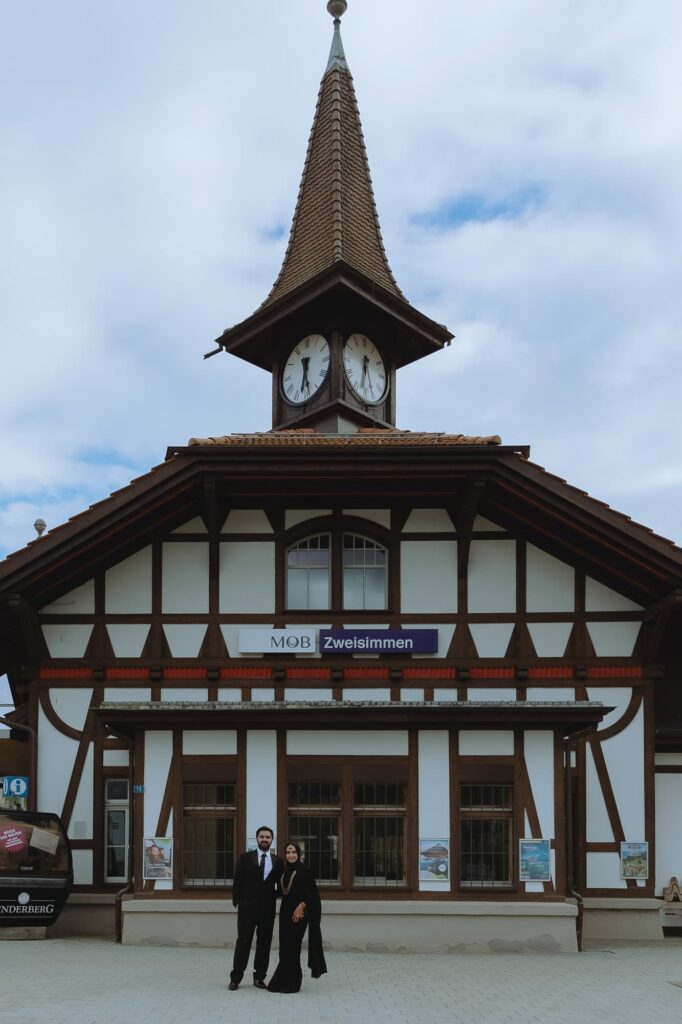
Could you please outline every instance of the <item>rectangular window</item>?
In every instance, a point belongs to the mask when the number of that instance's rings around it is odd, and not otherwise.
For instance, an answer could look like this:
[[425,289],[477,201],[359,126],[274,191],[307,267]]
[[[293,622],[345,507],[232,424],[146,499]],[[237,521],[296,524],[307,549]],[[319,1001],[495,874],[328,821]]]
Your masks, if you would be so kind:
[[183,884],[187,886],[208,887],[225,887],[232,884],[234,874],[235,850],[236,782],[216,781],[187,781],[183,782]]
[[405,855],[406,821],[406,782],[354,782],[353,809],[354,834],[353,883],[357,886],[381,886],[385,887],[402,886],[406,885],[406,859]]
[[327,533],[310,537],[287,550],[287,585],[286,606],[290,609],[313,610],[322,610],[330,608],[330,537]]
[[513,838],[514,794],[512,785],[503,783],[473,784],[468,782],[460,786],[460,886],[471,888],[510,888],[513,884]]
[[127,779],[117,779],[107,778],[105,782],[105,882],[126,882],[128,878],[129,816],[129,783]]
[[340,813],[340,786],[338,782],[303,781],[288,783],[288,839],[300,844],[306,864],[310,867],[318,882],[323,885],[339,885],[339,835]]

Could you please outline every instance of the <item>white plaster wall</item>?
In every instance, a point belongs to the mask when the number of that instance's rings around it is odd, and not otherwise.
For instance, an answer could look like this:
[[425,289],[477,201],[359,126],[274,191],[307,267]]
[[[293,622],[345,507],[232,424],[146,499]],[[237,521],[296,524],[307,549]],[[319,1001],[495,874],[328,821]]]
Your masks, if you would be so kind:
[[531,544],[526,544],[527,576],[527,585],[526,600],[528,612],[573,612],[575,604],[575,574],[573,568]]
[[77,688],[51,688],[49,694],[53,708],[61,720],[72,728],[81,731],[84,727],[92,696],[92,689],[88,687],[83,689]]
[[219,577],[220,599],[220,611],[226,613],[272,613],[275,609],[275,544],[270,541],[244,543],[236,542],[225,542],[220,544],[220,573]]
[[197,657],[201,648],[208,627],[206,623],[165,623],[163,629],[173,658],[189,658],[193,659]]
[[[448,731],[420,731],[418,735],[418,773],[419,839],[450,839],[449,738]],[[451,887],[451,882],[419,881],[419,891],[449,892]]]
[[229,687],[227,688],[218,688],[218,702],[241,702],[241,689],[233,687]]
[[78,748],[78,742],[62,735],[48,721],[41,707],[39,707],[38,718],[38,782],[37,805],[42,811],[51,812],[61,815],[66,794]]
[[391,696],[390,688],[343,688],[343,700],[355,702],[370,701],[377,701],[390,702]]
[[572,687],[538,687],[528,686],[527,691],[527,699],[530,701],[547,702],[573,702],[575,699],[575,689]]
[[631,657],[640,627],[640,622],[588,622],[587,626],[597,657]]
[[457,611],[457,541],[402,541],[401,546],[401,607],[403,612],[427,613],[440,611],[453,613]]
[[493,702],[506,701],[516,701],[516,688],[485,688],[469,687],[467,691],[467,698],[471,701]]
[[[525,893],[544,893],[544,884],[540,881],[524,882]],[[554,883],[556,879],[556,857],[555,850],[550,849],[550,877]],[[525,829],[523,838],[532,838],[532,833],[527,812],[524,815],[524,825]],[[542,838],[549,838],[543,833]]]
[[273,530],[265,512],[261,509],[236,509],[229,512],[221,532],[228,533],[257,533],[272,534]]
[[323,756],[328,755],[368,756],[375,755],[407,756],[408,752],[408,734],[406,730],[382,731],[320,730],[316,732],[301,730],[289,730],[287,734],[287,754],[292,755]]
[[[155,837],[158,820],[170,770],[173,748],[173,735],[171,730],[147,730],[145,734],[144,761],[144,811],[143,824],[145,837]],[[171,813],[167,835],[171,836],[172,815]]]
[[162,702],[176,702],[181,701],[197,703],[208,701],[208,689],[205,687],[163,687],[160,694]]
[[122,658],[140,658],[150,629],[150,624],[115,624],[111,623],[106,626],[111,641],[115,656]]
[[422,702],[424,699],[424,690],[420,688],[403,688],[400,692],[400,700],[406,702],[417,701]]
[[669,774],[658,773],[655,777],[656,827],[656,861],[655,865],[656,875],[656,895],[661,897],[663,888],[668,885],[671,877],[682,878],[682,815],[679,810],[682,806],[682,774],[673,773]]
[[587,576],[586,581],[586,611],[618,611],[641,610],[642,607],[622,595]]
[[42,625],[42,630],[48,649],[51,658],[83,658],[93,630],[93,624],[83,624],[63,625]]
[[468,581],[469,612],[476,613],[512,612],[516,610],[516,543],[512,540],[483,540],[472,541],[470,549]]
[[487,657],[504,658],[514,627],[514,623],[470,623],[469,628],[477,650],[478,656],[483,658]]
[[644,709],[641,705],[638,713],[632,723],[624,730],[602,743],[602,747],[624,832],[626,842],[645,842],[644,781],[645,770],[644,763]]
[[81,778],[68,829],[69,838],[92,839],[94,835],[93,818],[94,766],[93,743],[89,744]]
[[93,850],[75,850],[72,852],[74,875],[74,883],[77,885],[91,885],[93,881]]
[[528,628],[538,657],[563,657],[570,635],[573,623],[569,622],[533,623],[528,622]]
[[586,838],[587,842],[612,842],[614,838],[601,788],[594,763],[591,747],[587,743],[586,748]]
[[95,602],[94,595],[94,580],[90,580],[84,584],[70,591],[55,601],[41,609],[42,614],[87,614],[94,613]]
[[115,702],[127,703],[132,702],[149,702],[151,699],[151,689],[148,687],[108,687],[104,689],[104,702],[108,703]]
[[600,731],[610,726],[620,719],[628,708],[632,694],[632,687],[588,687],[587,694],[589,700],[601,702],[605,706],[614,707],[614,711],[607,713],[599,726]]
[[206,534],[208,531],[203,521],[200,516],[197,516],[183,524],[171,532],[174,534],[180,534],[197,533]]
[[284,690],[284,697],[285,701],[297,702],[304,701],[331,701],[333,698],[333,690],[330,688],[321,688],[317,689],[289,687]]
[[627,888],[626,881],[620,878],[620,858],[617,852],[611,853],[587,853],[587,888]]
[[[250,659],[262,659],[265,655],[256,653],[243,655],[239,650],[239,633],[243,626],[239,625],[232,626],[230,625],[220,624],[220,629],[228,651],[230,658],[239,658],[246,657]],[[259,624],[259,628],[266,629],[270,629],[274,628],[272,624]]]
[[303,522],[323,516],[328,516],[332,514],[332,509],[309,509],[307,510],[295,509],[285,511],[285,529],[289,529]]
[[455,624],[433,623],[425,623],[419,622],[418,629],[438,629],[438,648],[436,654],[417,654],[412,656],[412,661],[428,660],[447,657],[448,651],[454,634],[455,628]]
[[364,518],[376,523],[387,529],[390,529],[390,522],[391,514],[389,509],[345,509],[342,514],[360,518]]
[[248,730],[246,738],[246,776],[247,798],[246,831],[247,845],[251,846],[255,841],[256,829],[263,824],[276,830],[277,816],[277,734],[275,730]]
[[554,736],[550,730],[526,730],[524,736],[525,761],[541,829],[541,837],[551,839],[555,838],[554,791]]
[[110,569],[105,575],[105,611],[109,614],[149,614],[152,609],[152,551],[150,545]]
[[412,509],[403,528],[403,532],[454,532],[455,528],[453,522],[445,509],[439,508]]
[[117,767],[128,768],[129,764],[129,753],[125,750],[103,750],[103,767]]
[[235,730],[184,730],[183,735],[183,755],[190,755],[221,756],[226,755],[237,755],[237,734]]
[[479,515],[475,517],[473,525],[473,531],[489,532],[493,531],[498,532],[505,532],[504,528],[484,517]]
[[275,693],[274,688],[268,687],[256,687],[258,686],[252,688],[251,698],[252,702],[273,702]]
[[514,731],[459,730],[459,754],[463,756],[474,756],[478,755],[495,756],[508,756],[514,754]]
[[457,692],[456,688],[434,688],[434,701],[450,702],[457,701]]
[[185,613],[202,614],[208,612],[209,600],[209,544],[202,542],[162,544],[162,612],[180,614]]
[[682,766],[682,753],[655,753],[655,764],[663,766]]

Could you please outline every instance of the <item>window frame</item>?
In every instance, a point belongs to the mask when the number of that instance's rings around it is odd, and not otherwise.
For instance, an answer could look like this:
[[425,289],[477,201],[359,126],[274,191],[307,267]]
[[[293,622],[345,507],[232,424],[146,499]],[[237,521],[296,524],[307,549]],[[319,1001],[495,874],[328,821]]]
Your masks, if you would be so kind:
[[[455,794],[455,819],[453,833],[456,842],[457,872],[455,883],[457,892],[473,898],[476,893],[494,893],[502,895],[513,893],[518,890],[516,846],[518,839],[519,824],[517,818],[519,812],[518,797],[518,785],[513,766],[497,762],[476,767],[468,766],[459,774]],[[503,882],[485,880],[477,881],[463,879],[463,821],[502,821],[506,823],[508,848],[507,852],[508,880]],[[482,804],[478,809],[462,807],[462,791],[464,787],[504,787],[510,791],[511,807],[497,810],[492,807],[486,809]]]
[[[285,760],[285,780],[281,792],[283,797],[278,825],[280,836],[288,837],[290,816],[289,785],[295,783],[339,782],[338,822],[339,826],[337,855],[338,867],[338,882],[318,882],[319,887],[330,894],[352,898],[360,893],[403,895],[418,891],[416,848],[417,823],[415,809],[416,779],[411,768],[413,757],[412,753],[401,756],[385,756],[335,755],[327,757],[308,755],[288,755]],[[403,821],[402,854],[404,869],[404,882],[355,882],[355,855],[356,821],[360,818],[401,816]],[[354,787],[359,784],[381,783],[395,780],[396,770],[405,788],[405,804],[382,808],[378,812],[374,806],[356,808]],[[326,817],[330,814],[313,811],[311,816]]]
[[[339,511],[326,516],[315,517],[304,521],[283,532],[279,537],[276,554],[276,613],[295,617],[302,616],[308,621],[316,619],[324,622],[331,613],[382,621],[386,615],[399,611],[400,547],[399,541],[395,541],[393,531],[369,520],[358,517],[344,515]],[[330,538],[330,606],[325,609],[312,609],[290,608],[287,603],[287,558],[289,549],[307,538],[327,534]],[[345,608],[343,602],[343,539],[345,534],[354,534],[384,548],[386,552],[385,593],[386,597],[385,608],[379,609]]]
[[[102,790],[102,821],[103,841],[102,864],[102,880],[105,885],[120,886],[128,882],[130,878],[130,850],[131,838],[130,829],[131,815],[131,784],[128,770],[124,766],[122,771],[114,769],[111,773],[102,774],[101,780]],[[125,866],[123,875],[110,875],[108,871],[108,850],[113,844],[109,844],[108,825],[108,816],[110,811],[122,811],[124,815],[124,830],[125,834],[124,847]],[[107,794],[108,786],[110,782],[125,782],[127,787],[127,797],[123,799],[110,799]]]
[[[179,796],[179,812],[176,819],[178,837],[174,857],[174,875],[173,888],[194,893],[204,891],[218,894],[232,891],[234,870],[238,857],[245,848],[244,828],[245,814],[245,780],[243,759],[236,755],[186,755],[178,759],[178,769],[175,782]],[[233,875],[220,884],[203,881],[185,880],[185,854],[186,850],[185,835],[185,787],[187,785],[228,785],[234,787],[234,805],[227,804],[203,815],[208,818],[230,818],[233,822],[234,849],[233,854]],[[202,817],[202,812],[189,815],[195,818]]]

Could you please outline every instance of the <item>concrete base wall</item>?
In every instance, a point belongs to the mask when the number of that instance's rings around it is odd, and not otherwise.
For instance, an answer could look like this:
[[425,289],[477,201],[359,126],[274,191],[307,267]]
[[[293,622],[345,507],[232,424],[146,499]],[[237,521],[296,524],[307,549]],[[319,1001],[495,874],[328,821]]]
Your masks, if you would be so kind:
[[60,937],[76,935],[90,935],[115,939],[115,895],[109,894],[74,893],[70,896],[56,923],[48,929],[48,937]]
[[[556,953],[577,952],[575,906],[564,903],[499,902],[415,903],[360,901],[331,902],[323,903],[323,938],[326,949],[338,951],[413,952],[511,952]],[[233,947],[236,936],[236,912],[226,900],[184,901],[172,900],[130,899],[123,902],[123,943],[138,945],[180,945],[218,947]]]
[[583,939],[591,941],[628,940],[661,940],[663,936],[659,911],[662,901],[657,899],[598,898],[584,898]]

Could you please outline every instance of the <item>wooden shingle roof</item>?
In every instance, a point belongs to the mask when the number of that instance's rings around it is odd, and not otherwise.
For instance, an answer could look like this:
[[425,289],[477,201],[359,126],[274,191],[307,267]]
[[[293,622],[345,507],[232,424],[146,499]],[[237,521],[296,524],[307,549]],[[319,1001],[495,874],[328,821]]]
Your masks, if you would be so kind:
[[340,22],[336,17],[330,58],[321,84],[288,245],[280,272],[271,291],[262,305],[267,306],[335,263],[342,261],[361,272],[397,297],[404,299],[391,270],[383,244],[353,81],[341,43]]

